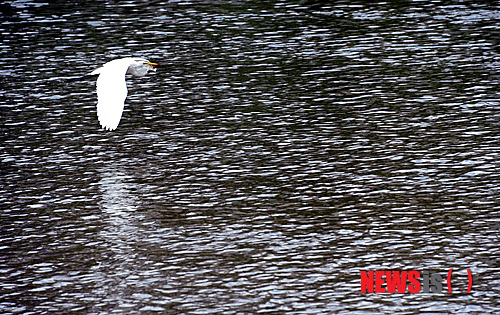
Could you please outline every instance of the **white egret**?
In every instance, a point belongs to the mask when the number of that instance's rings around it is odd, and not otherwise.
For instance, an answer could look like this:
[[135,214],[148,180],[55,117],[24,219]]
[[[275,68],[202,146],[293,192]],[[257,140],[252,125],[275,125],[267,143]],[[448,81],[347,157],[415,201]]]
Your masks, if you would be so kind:
[[125,79],[126,74],[130,74],[141,77],[146,75],[150,71],[157,72],[153,66],[158,65],[141,58],[123,58],[110,61],[106,63],[101,67],[90,73],[90,75],[99,75],[96,86],[98,99],[97,108],[97,113],[100,124],[104,129],[113,130],[117,128],[123,111],[125,100],[127,96],[127,87]]

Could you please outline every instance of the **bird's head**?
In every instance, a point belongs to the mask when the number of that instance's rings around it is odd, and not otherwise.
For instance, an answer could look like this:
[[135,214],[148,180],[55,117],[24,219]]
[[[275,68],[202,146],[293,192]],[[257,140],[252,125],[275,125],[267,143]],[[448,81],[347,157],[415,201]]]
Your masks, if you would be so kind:
[[145,76],[148,72],[149,71],[156,72],[156,68],[152,67],[158,65],[149,61],[145,59],[139,59],[141,58],[137,59],[134,59],[132,63],[130,65],[128,69],[127,73],[132,74],[136,76]]

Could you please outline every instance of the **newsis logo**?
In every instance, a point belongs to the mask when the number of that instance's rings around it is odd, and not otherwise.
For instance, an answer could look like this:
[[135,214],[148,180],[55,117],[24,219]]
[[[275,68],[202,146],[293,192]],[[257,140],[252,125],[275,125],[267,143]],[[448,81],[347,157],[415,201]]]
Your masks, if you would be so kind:
[[[443,276],[438,273],[431,273],[427,270],[422,272],[414,270],[408,271],[361,271],[361,293],[443,293]],[[448,292],[452,293],[451,279],[453,270],[451,268],[446,276]],[[470,270],[467,268],[468,282],[467,294],[471,291],[472,285],[472,276]]]

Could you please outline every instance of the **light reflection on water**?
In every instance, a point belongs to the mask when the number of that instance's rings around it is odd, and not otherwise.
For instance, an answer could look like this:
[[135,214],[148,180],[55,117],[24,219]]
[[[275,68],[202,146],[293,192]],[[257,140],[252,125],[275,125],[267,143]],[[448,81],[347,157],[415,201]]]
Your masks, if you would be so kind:
[[[420,2],[414,6],[364,3],[281,2],[256,4],[215,2],[144,4],[140,2],[48,4],[26,1],[3,6],[0,68],[1,144],[1,237],[0,310],[4,313],[194,313],[335,313],[374,312],[385,313],[458,312],[495,313],[498,303],[498,246],[499,146],[498,55],[494,36],[499,10],[487,5]],[[93,82],[60,83],[60,78],[84,75],[110,59],[136,55],[160,63],[157,74],[129,80],[129,93],[122,121],[115,132],[99,131],[95,110],[96,99]],[[360,291],[360,270],[435,270],[444,274],[454,268],[454,292],[466,291],[466,268],[474,274],[472,294],[362,295]]]

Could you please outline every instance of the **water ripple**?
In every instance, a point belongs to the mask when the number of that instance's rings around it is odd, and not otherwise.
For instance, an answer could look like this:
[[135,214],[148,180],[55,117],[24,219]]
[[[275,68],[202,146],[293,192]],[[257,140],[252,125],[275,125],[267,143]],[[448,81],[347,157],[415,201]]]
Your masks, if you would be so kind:
[[[486,4],[446,4],[424,0],[415,5],[380,3],[375,6],[362,2],[279,2],[254,4],[237,1],[143,3],[139,1],[112,3],[39,3],[20,1],[2,5],[0,57],[0,176],[1,226],[0,311],[6,314],[85,313],[180,313],[201,314],[264,313],[319,314],[369,312],[414,314],[422,311],[495,314],[499,291],[495,262],[498,256],[499,136],[498,59],[495,34],[498,10]],[[62,83],[63,78],[84,75],[110,59],[128,56],[146,57],[160,64],[156,75],[128,79],[129,94],[120,127],[112,133],[98,129],[93,81]],[[465,269],[470,269],[475,279],[471,294],[447,294],[361,295],[359,270],[414,270],[454,271],[454,291],[465,292]]]

